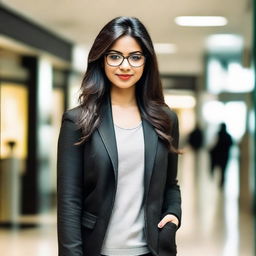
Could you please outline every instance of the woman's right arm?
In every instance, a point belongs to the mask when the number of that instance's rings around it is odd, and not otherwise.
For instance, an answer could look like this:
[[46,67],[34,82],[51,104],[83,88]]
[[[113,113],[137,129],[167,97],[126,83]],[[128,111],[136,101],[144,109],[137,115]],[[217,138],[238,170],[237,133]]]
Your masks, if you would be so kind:
[[76,125],[71,113],[67,112],[63,116],[58,143],[57,166],[57,212],[58,234],[58,240],[59,256],[82,256],[83,254],[82,246],[81,227],[82,201],[83,193],[83,146],[74,145],[74,143],[78,142],[81,136],[81,132]]

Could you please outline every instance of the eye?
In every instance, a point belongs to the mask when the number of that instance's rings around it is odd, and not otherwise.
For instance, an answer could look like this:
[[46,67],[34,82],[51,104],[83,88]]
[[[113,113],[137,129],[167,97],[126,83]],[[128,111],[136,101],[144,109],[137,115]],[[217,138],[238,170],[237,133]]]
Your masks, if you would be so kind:
[[109,54],[108,57],[109,59],[114,60],[118,60],[122,58],[122,56],[118,54]]
[[143,57],[143,55],[137,54],[133,54],[135,55],[131,55],[129,58],[133,61],[140,61]]

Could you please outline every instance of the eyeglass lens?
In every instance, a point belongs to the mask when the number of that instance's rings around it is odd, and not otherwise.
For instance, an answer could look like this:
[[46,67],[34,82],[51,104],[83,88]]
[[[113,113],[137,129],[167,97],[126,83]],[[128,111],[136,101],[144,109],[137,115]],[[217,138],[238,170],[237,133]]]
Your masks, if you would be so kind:
[[134,67],[139,67],[143,65],[145,61],[145,56],[141,54],[133,54],[127,57],[122,56],[121,54],[114,53],[110,53],[108,54],[107,55],[107,63],[112,66],[118,66],[122,64],[125,58],[126,59],[127,59],[130,65]]

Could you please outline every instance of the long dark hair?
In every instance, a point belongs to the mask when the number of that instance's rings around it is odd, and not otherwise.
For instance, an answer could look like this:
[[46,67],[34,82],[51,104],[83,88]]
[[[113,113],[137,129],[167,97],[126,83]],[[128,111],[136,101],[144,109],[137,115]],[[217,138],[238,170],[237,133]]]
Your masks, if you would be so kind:
[[104,55],[117,39],[123,36],[128,35],[136,39],[146,56],[146,61],[143,74],[141,78],[137,83],[136,88],[136,98],[142,117],[151,123],[158,135],[168,147],[172,151],[176,151],[172,144],[172,138],[170,134],[171,126],[170,119],[165,110],[167,106],[165,103],[159,73],[157,61],[152,41],[146,28],[137,18],[131,17],[117,17],[105,25],[99,33],[94,42],[89,53],[88,60],[87,70],[83,79],[81,87],[81,93],[79,97],[79,101],[82,108],[79,124],[83,135],[79,144],[88,140],[90,136],[100,123],[100,109],[102,101],[110,91],[109,82],[105,74],[103,65]]

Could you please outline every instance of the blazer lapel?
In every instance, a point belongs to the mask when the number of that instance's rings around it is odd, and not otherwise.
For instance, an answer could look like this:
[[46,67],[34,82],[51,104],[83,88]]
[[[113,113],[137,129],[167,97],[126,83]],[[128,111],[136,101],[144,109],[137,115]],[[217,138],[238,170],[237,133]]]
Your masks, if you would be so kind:
[[104,101],[102,104],[101,115],[102,118],[101,123],[98,128],[99,133],[108,153],[110,157],[113,167],[116,180],[117,180],[118,161],[118,157],[116,141],[114,127],[112,115],[112,111],[110,97],[109,95]]
[[142,119],[143,131],[144,135],[145,153],[145,159],[144,157],[145,163],[145,178],[144,182],[145,190],[146,195],[147,195],[154,164],[156,152],[157,144],[158,140],[158,136],[156,132],[150,123],[144,119]]
[[[104,102],[102,106],[101,113],[102,118],[101,123],[98,128],[99,133],[109,155],[112,163],[116,180],[117,180],[118,170],[118,155],[114,127],[112,114],[112,110],[110,96],[108,96]],[[150,123],[144,119],[142,119],[143,132],[144,136],[145,152],[145,158],[144,156],[145,166],[144,184],[146,195],[148,190],[153,169],[154,162],[155,158],[158,139],[158,135]]]

